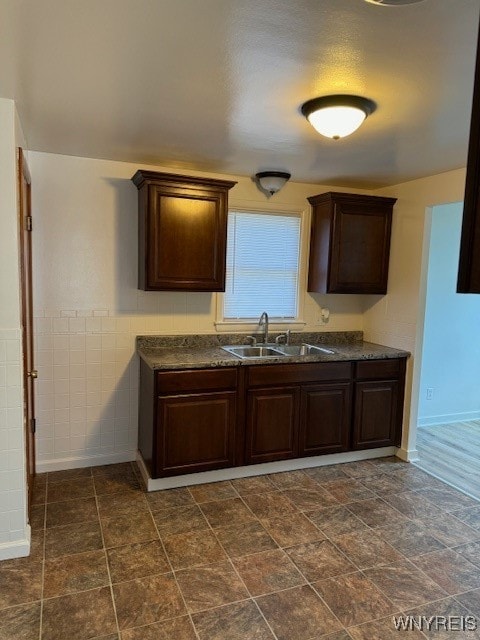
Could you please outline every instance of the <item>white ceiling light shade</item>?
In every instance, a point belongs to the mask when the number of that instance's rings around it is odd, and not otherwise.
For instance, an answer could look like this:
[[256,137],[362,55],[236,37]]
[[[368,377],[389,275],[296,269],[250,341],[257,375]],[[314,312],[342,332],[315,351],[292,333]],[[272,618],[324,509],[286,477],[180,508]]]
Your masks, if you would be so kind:
[[255,176],[262,189],[270,193],[270,195],[273,195],[279,191],[286,183],[290,179],[291,175],[290,173],[277,171],[265,171],[263,172],[258,172]]
[[372,4],[388,6],[397,6],[413,4],[419,3],[425,0],[365,0]]
[[376,108],[376,104],[371,100],[359,96],[347,95],[331,95],[312,99],[304,103],[301,108],[301,112],[308,120],[313,127],[322,135],[336,140],[349,135],[359,128],[367,116],[371,114]]

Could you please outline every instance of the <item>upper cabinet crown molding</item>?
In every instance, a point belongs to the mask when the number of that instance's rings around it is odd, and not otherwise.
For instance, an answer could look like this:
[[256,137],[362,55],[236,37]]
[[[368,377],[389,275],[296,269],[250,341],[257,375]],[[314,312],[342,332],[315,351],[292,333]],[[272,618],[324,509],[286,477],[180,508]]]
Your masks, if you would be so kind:
[[139,225],[138,229],[139,241],[138,285],[140,289],[162,291],[223,291],[225,287],[225,275],[228,199],[228,192],[237,182],[139,170],[132,179],[139,191]]
[[387,288],[392,213],[396,198],[379,197],[337,192],[329,192],[308,198],[312,208],[312,219],[308,283],[307,291],[322,293],[375,294],[386,294]]
[[235,181],[229,181],[221,179],[217,179],[160,172],[142,170],[138,170],[131,179],[139,190],[145,183],[150,184],[156,184],[161,183],[173,185],[183,186],[187,184],[193,187],[196,185],[202,188],[208,188],[224,190],[229,190],[238,183]]

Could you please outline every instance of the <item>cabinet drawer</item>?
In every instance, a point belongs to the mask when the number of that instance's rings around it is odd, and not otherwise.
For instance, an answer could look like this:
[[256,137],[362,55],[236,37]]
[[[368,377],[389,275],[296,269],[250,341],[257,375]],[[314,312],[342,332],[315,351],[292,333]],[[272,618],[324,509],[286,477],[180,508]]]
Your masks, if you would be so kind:
[[296,383],[304,383],[324,381],[349,380],[351,373],[351,362],[329,362],[327,363],[319,363],[280,365],[253,366],[248,368],[247,381],[248,387],[255,387],[273,385],[280,385]]
[[356,379],[380,379],[399,378],[401,371],[401,359],[389,359],[387,360],[381,360],[361,361],[356,363]]
[[237,382],[237,370],[234,368],[221,368],[223,369],[191,370],[171,372],[157,372],[156,377],[156,385],[157,395],[188,392],[193,391],[201,391],[231,389],[235,389]]

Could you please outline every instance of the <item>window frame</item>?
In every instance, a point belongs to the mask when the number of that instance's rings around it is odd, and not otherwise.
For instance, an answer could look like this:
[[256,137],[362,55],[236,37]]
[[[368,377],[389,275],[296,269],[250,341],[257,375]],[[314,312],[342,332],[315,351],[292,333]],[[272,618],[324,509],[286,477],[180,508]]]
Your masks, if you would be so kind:
[[[283,205],[277,206],[261,206],[248,203],[230,202],[228,212],[251,213],[284,216],[298,216],[300,220],[299,251],[299,263],[297,285],[297,318],[277,318],[272,316],[269,320],[270,327],[273,331],[278,330],[283,331],[287,329],[302,330],[306,324],[304,317],[304,312],[307,274],[308,240],[307,210]],[[217,332],[253,331],[258,325],[258,320],[246,319],[225,319],[224,314],[224,293],[219,291],[216,295],[216,316],[215,325]]]

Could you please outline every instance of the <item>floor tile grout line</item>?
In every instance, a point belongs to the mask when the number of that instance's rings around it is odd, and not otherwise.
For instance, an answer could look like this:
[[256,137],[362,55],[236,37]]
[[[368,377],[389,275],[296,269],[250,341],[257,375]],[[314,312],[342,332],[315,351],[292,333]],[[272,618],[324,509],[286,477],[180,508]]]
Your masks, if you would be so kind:
[[[255,521],[257,518],[256,514],[252,511],[241,495],[238,496],[238,497],[243,505],[243,506],[247,508],[248,511],[252,516]],[[207,516],[202,508],[202,504],[198,504],[200,505],[198,505],[210,528],[213,530],[213,526],[210,523]],[[226,525],[229,526],[235,526],[234,524],[232,525]],[[203,503],[203,504],[207,504],[208,503]]]
[[[318,527],[315,523],[311,521],[313,525],[317,527],[322,534],[325,535],[326,539],[338,550],[340,554],[344,556],[347,560],[353,564],[353,566],[357,568],[357,572],[350,572],[346,574],[337,574],[340,575],[349,575],[352,573],[361,572],[363,576],[376,587],[392,605],[394,607],[395,607],[394,603],[393,603],[385,592],[368,578],[368,577],[363,574],[364,569],[362,569],[342,551],[328,535]],[[294,563],[297,569],[304,579],[309,586],[314,589],[317,594],[322,600],[329,609],[330,610],[331,610],[321,596],[320,596],[311,582],[307,580],[305,576],[298,566]],[[366,523],[365,522],[366,527],[375,533],[375,529]],[[393,549],[403,556],[408,560],[410,559],[406,557],[406,556],[392,547]],[[433,580],[427,574],[423,574],[430,580]],[[392,506],[387,504],[387,502],[382,499],[382,503],[383,502],[388,506]],[[281,549],[286,553],[285,550],[286,549],[291,547],[285,547]],[[415,565],[414,565],[417,570],[422,571]],[[381,568],[382,565],[377,565],[376,566],[376,567]],[[298,507],[293,503],[296,509],[298,509]],[[404,516],[410,520],[411,520],[408,516]],[[376,535],[383,541],[383,539],[379,537],[377,533]],[[403,516],[406,514],[400,514]],[[299,546],[297,545],[291,545],[294,546]],[[383,565],[384,566],[390,566],[388,565]],[[306,513],[300,512],[301,513],[305,514]],[[345,505],[340,505],[343,506],[347,506]],[[352,503],[348,503],[346,504],[350,504]],[[336,576],[332,576],[333,578]],[[338,619],[336,615],[335,617]],[[343,628],[343,623],[342,626]]]
[[[223,603],[219,605],[212,607],[207,608],[195,613],[203,612],[221,608],[242,602],[246,602],[252,600],[256,603],[255,598],[251,593],[238,572],[232,560],[224,546],[216,534],[215,530],[209,522],[202,508],[202,504],[207,504],[207,502],[202,503],[195,503],[197,507],[199,507],[205,519],[208,528],[202,529],[197,530],[200,531],[206,531],[210,530],[226,555],[227,560],[231,565],[237,576],[240,580],[242,584],[245,588],[250,597],[238,600],[228,603]],[[219,563],[215,562],[213,563],[207,563],[190,567],[186,567],[179,569],[173,571],[176,577],[176,572],[189,570],[214,565]],[[223,499],[208,501],[211,502],[222,502],[228,499],[234,499],[232,498],[221,498]],[[268,622],[265,618],[262,611],[261,614],[269,628],[273,632]],[[259,521],[257,516],[254,513],[252,522]],[[256,553],[242,555],[241,557],[245,557],[245,555],[255,555],[263,552],[254,552]],[[280,546],[276,550],[284,551]],[[225,528],[223,527],[218,527],[218,529]],[[288,589],[282,589],[281,592]],[[162,535],[159,533],[160,539]],[[274,633],[275,640],[277,638]],[[263,527],[261,523],[259,524]],[[186,487],[187,489],[190,487]],[[246,505],[248,509],[248,505]]]
[[40,610],[39,631],[39,640],[42,640],[43,628],[43,619],[44,597],[45,569],[45,562],[47,527],[47,508],[48,478],[47,474],[46,481],[45,496],[44,515],[43,528],[42,561],[42,567],[41,590]]
[[[277,640],[277,637],[260,607],[256,599],[261,596],[254,597],[251,593],[246,584],[237,570],[232,560],[224,548],[221,542],[216,535],[214,528],[209,524],[211,529],[216,539],[226,554],[229,561],[238,577],[244,585],[247,591],[250,595],[257,608],[274,636]],[[306,585],[313,589],[322,602],[332,614],[339,623],[342,629],[346,628],[345,627],[323,599],[314,588],[310,582],[305,575],[296,564],[289,556],[286,552],[284,548],[280,548],[285,555],[295,567],[303,579],[305,584],[301,586]],[[282,591],[287,591],[290,589],[285,589],[272,592],[274,593],[278,593]],[[256,514],[253,514],[258,521],[262,524],[260,520]],[[242,502],[246,503],[242,499]],[[246,506],[248,507],[248,503]],[[293,505],[295,508],[297,507]]]
[[[456,594],[453,596],[451,596],[455,601],[466,609],[473,616],[478,618],[478,612],[477,612],[470,608],[466,605],[460,602],[457,598],[462,595],[470,593],[471,589],[470,591],[464,592],[460,594]],[[475,590],[476,589],[472,590],[475,591]]]
[[179,593],[185,608],[186,614],[189,619],[197,640],[201,640],[194,623],[191,612],[190,612],[176,575],[174,568],[159,531],[153,513],[147,500],[148,509],[154,525],[161,546],[164,554],[166,558],[175,582],[175,585]]
[[[350,562],[355,568],[356,566],[357,571],[363,571],[359,564],[349,557],[346,552],[343,551],[335,542],[331,537],[318,527],[323,534],[326,538],[335,548],[338,552],[346,558],[348,562]],[[372,568],[382,566],[380,565],[376,565],[367,568]],[[378,535],[376,536],[384,542]],[[396,551],[392,546],[391,548]],[[356,533],[355,531],[351,533]],[[316,527],[315,523],[313,523]],[[368,526],[367,524],[367,528],[369,528]],[[402,555],[404,554],[399,554]],[[334,577],[336,576],[331,576]]]
[[[475,535],[478,535],[478,540],[480,540],[480,531],[478,531],[472,527],[467,523],[464,522],[456,516],[451,512],[443,512],[452,517],[459,522],[462,526],[466,527],[472,531]],[[462,544],[467,544],[465,543],[459,543]],[[433,534],[431,534],[434,538]]]
[[[225,554],[230,565],[244,587],[246,591],[249,596],[249,600],[251,600],[256,607],[264,621],[267,626],[272,634],[274,639],[278,640],[277,636],[274,632],[271,626],[252,595],[246,584],[242,578],[229,555],[219,539],[210,523],[202,510],[203,515],[206,519],[210,529],[215,539]],[[240,495],[240,498],[243,504],[248,507]],[[255,514],[252,515],[256,518]],[[252,513],[250,509],[248,510]]]
[[[345,629],[345,627],[338,617],[329,606],[316,590],[312,584],[301,570],[291,558],[289,558],[296,568],[304,580],[306,584],[301,586],[307,586],[314,591],[314,592],[327,609],[329,610],[334,617],[339,623],[341,627],[341,631]],[[289,557],[284,548],[282,551]],[[286,589],[282,591],[287,591],[290,589]],[[255,599],[256,604],[260,608],[258,604]]]
[[[421,492],[433,488],[427,486],[423,488],[415,488],[411,490],[413,492],[417,494],[421,497],[426,501],[437,508],[444,513],[451,514],[456,511],[460,509],[467,508],[473,508],[477,506],[476,504],[467,507],[463,506],[457,507],[453,509],[448,509],[444,506],[437,504]],[[465,494],[461,494],[465,497],[469,497],[472,502],[478,502],[480,507],[480,501]],[[461,492],[447,485],[447,488],[453,491]],[[444,491],[444,489],[441,490]]]
[[[313,523],[338,550],[345,555],[350,562],[356,566],[357,566],[359,571],[375,568],[383,566],[387,566],[393,563],[389,563],[386,565],[374,565],[370,567],[361,567],[352,559],[335,543],[334,539],[330,536],[313,522]],[[361,521],[365,526],[365,528],[387,545],[402,557],[402,561],[404,559],[408,560],[409,558],[405,554],[398,550],[381,537],[375,529],[362,521]],[[356,533],[356,530],[350,533]],[[338,534],[341,535],[347,535],[345,534]],[[356,514],[352,514],[357,517]]]
[[103,546],[104,557],[106,565],[109,582],[109,586],[113,609],[118,638],[120,638],[120,630],[116,605],[111,577],[110,569],[108,560],[108,556],[103,529],[102,521],[100,515],[100,511],[98,501],[98,496],[95,482],[92,473],[92,481],[94,492],[95,503],[97,511],[97,514]]
[[200,502],[196,499],[194,494],[191,490],[192,488],[201,487],[203,484],[189,485],[184,487],[188,492],[197,506],[199,506],[203,503],[212,502],[218,502],[234,498],[240,497],[239,493],[235,488],[230,480],[223,480],[225,481],[211,482],[205,484],[229,484],[235,495],[224,498],[218,498],[210,500],[205,500]]
[[395,616],[398,616],[405,615],[405,609],[401,608],[397,610],[388,615],[384,615],[378,618],[357,624],[353,625],[350,625],[344,629],[348,632],[349,629],[352,629],[360,626],[367,625],[380,621],[383,619],[391,618]]
[[[361,571],[364,577],[374,584],[377,589],[383,593],[388,600],[391,600],[387,594],[382,587],[374,582],[367,576],[363,573],[369,569]],[[414,607],[419,606],[423,606],[431,602],[435,602],[440,601],[450,596],[440,587],[439,588],[443,590],[445,595],[441,598],[436,599],[432,601],[422,602],[417,605],[413,605]],[[378,569],[384,569],[394,566],[392,565],[385,565],[382,567],[375,567]],[[427,578],[431,581],[432,580],[428,575],[424,574],[421,570],[417,569],[420,572]],[[434,586],[439,586],[436,582]],[[403,610],[403,606],[401,609]]]
[[[285,548],[280,545],[278,541],[274,536],[272,532],[264,525],[261,518],[255,514],[243,498],[241,495],[242,501],[244,504],[254,516],[261,526],[274,541],[280,549],[284,550]],[[305,517],[311,522],[309,518],[304,513],[299,511],[295,504],[286,496],[288,501],[292,504],[296,511]],[[257,495],[264,495],[262,494],[254,494]],[[303,474],[306,475],[308,474]],[[284,516],[279,516],[282,517]]]
[[[412,607],[402,607],[402,614],[409,610],[433,604],[439,603],[446,599],[456,599],[458,595],[468,594],[469,592],[477,590],[475,589],[467,591],[458,594],[452,595],[448,595],[440,598],[416,605]],[[465,607],[465,610],[469,608],[459,602],[458,604]]]
[[[309,510],[305,511],[301,511],[289,498],[289,500],[300,514],[305,516],[319,531],[332,545],[334,545],[335,549],[359,570],[361,570],[359,566],[344,553],[341,548],[338,547],[330,536],[329,536],[309,518],[307,514]],[[282,550],[284,550],[295,546],[299,546],[299,544],[311,544],[309,543],[301,543],[294,545],[290,545],[286,547],[283,547],[279,545]],[[342,503],[337,504],[339,505],[332,505],[331,508],[338,508],[343,506],[346,507],[346,505]],[[365,523],[365,526],[374,532],[374,529]],[[263,525],[259,517],[255,516],[258,520],[263,527]],[[377,533],[377,537],[381,539],[384,543],[385,541],[380,538]],[[394,551],[398,551],[392,547],[391,547]],[[325,507],[325,510],[329,508],[331,507]],[[294,565],[298,568],[295,562]],[[399,552],[401,556],[404,555]],[[356,517],[356,514],[352,514]],[[248,503],[246,506],[248,507]],[[288,500],[288,495],[287,498]]]
[[[468,593],[469,590],[466,591],[461,592],[458,594],[449,594],[438,582],[419,567],[411,560],[408,561],[415,567],[415,569],[424,575],[431,581],[433,582],[441,589],[446,593],[446,597],[455,597],[456,595],[460,595],[463,593]],[[478,567],[472,563],[470,563],[474,568],[478,570]],[[452,550],[450,549],[446,549],[442,551],[448,550]],[[474,588],[469,591],[476,589]],[[427,555],[429,554],[424,554]]]
[[[393,616],[404,613],[402,612],[404,611],[400,608],[395,610],[390,614],[382,614],[381,616],[362,622],[354,624],[347,626],[341,623],[344,630],[348,632],[348,630],[356,627],[364,625],[368,625]],[[315,586],[312,585],[312,587],[319,596],[320,597],[322,596],[316,591]],[[322,600],[323,602],[323,597]]]
[[[329,540],[342,555],[346,557],[348,561],[352,563],[359,570],[361,570],[359,566],[352,560],[338,547],[330,536],[329,536],[309,518],[307,514],[310,511],[302,511],[287,497],[287,498],[293,505],[298,513],[305,516],[319,531],[325,538]],[[241,496],[242,500],[247,508],[248,508],[255,518],[266,531],[271,535],[269,531],[264,526],[259,516],[258,516],[250,509],[248,503],[247,505],[243,499],[243,496]],[[375,533],[375,529],[371,527],[365,523],[360,519],[360,520],[365,527],[369,529]],[[332,505],[331,508],[346,507],[346,504],[340,503],[337,505]],[[294,546],[298,546],[298,544],[310,544],[308,543],[299,543],[296,545],[290,545],[286,547],[278,546],[284,550]],[[385,544],[389,544],[388,543],[376,534],[378,538],[380,538]],[[391,548],[395,551],[397,551],[400,555],[405,556],[392,547]],[[302,488],[298,485],[291,488]],[[206,519],[208,518],[205,515],[202,508],[202,512]],[[325,507],[325,510],[329,508],[331,507]],[[276,544],[279,544],[275,539]],[[254,555],[252,554],[244,554],[247,555]],[[261,494],[254,494],[257,495],[263,495]],[[356,514],[352,514],[356,517]],[[221,526],[217,528],[222,528]],[[201,509],[201,505],[199,505]],[[347,503],[348,504],[352,503]]]

